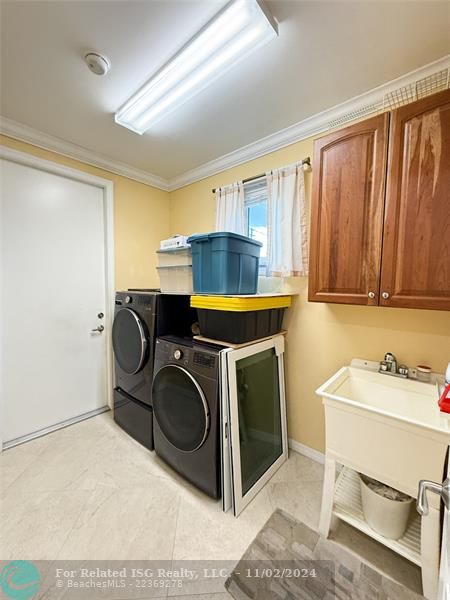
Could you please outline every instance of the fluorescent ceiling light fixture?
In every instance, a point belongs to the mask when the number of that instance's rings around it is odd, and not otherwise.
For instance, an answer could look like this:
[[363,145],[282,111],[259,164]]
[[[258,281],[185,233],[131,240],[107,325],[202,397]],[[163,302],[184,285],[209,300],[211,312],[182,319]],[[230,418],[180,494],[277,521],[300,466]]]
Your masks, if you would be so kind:
[[278,35],[277,24],[260,0],[234,0],[228,4],[193,38],[115,113],[115,122],[137,133],[142,134],[158,121],[210,84],[250,52]]

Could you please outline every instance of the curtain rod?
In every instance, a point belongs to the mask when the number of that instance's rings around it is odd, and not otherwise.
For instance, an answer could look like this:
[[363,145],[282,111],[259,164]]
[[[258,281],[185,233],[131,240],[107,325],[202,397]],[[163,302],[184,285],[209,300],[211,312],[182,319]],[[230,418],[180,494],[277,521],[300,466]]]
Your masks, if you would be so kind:
[[[242,183],[244,184],[255,180],[260,179],[266,176],[266,174],[260,174],[255,176],[254,176],[243,179]],[[311,159],[309,156],[304,159],[301,162],[302,165],[307,165],[311,168]],[[217,188],[213,188],[211,193],[215,193]]]

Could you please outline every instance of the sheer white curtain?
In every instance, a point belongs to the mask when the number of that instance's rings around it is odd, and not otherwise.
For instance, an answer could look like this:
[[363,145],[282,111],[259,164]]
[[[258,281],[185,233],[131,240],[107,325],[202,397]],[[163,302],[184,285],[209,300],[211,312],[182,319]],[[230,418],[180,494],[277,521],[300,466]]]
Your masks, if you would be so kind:
[[298,276],[304,276],[308,274],[308,251],[305,206],[304,173],[302,163],[298,162],[275,170],[267,174],[268,200],[268,275],[281,277]]
[[226,231],[246,235],[245,222],[244,195],[243,181],[241,181],[216,189],[216,231]]

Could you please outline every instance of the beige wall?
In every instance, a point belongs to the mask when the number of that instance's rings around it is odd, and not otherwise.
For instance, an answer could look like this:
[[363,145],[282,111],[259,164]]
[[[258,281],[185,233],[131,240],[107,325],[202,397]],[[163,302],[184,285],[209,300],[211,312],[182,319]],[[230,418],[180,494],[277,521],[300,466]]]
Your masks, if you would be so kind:
[[111,180],[114,185],[114,226],[115,248],[115,284],[116,290],[131,287],[157,287],[159,282],[156,270],[156,252],[160,240],[169,236],[169,193],[132,180],[63,156],[36,147],[5,136],[0,136],[0,144],[18,150]]
[[[292,308],[287,311],[285,323],[288,327],[287,344],[287,394],[289,435],[296,440],[321,452],[324,448],[324,417],[320,400],[313,391],[335,371],[355,357],[380,360],[386,351],[394,352],[400,360],[411,366],[421,363],[430,364],[436,371],[443,371],[450,359],[450,312],[333,305],[307,302],[307,277],[290,281],[299,291]],[[180,233],[204,232],[214,228],[215,206],[212,188],[269,170],[312,155],[313,139],[308,139],[171,193],[170,212],[171,230]],[[312,173],[306,173],[306,183],[308,206]]]
[[[297,441],[319,450],[324,449],[324,423],[322,406],[314,391],[329,375],[355,357],[379,360],[387,350],[394,352],[402,362],[412,366],[422,362],[430,364],[436,371],[443,371],[450,358],[450,312],[330,305],[307,302],[307,278],[289,281],[299,291],[292,308],[288,310],[285,323],[288,327],[287,347],[288,434]],[[284,165],[312,154],[312,139],[306,140],[168,194],[160,190],[9,138],[0,136],[1,144],[98,175],[114,181],[116,288],[157,286],[158,282],[155,251],[160,240],[172,233],[205,232],[214,228],[215,204],[211,188],[263,172],[272,168]],[[312,173],[306,173],[306,184],[308,205]]]

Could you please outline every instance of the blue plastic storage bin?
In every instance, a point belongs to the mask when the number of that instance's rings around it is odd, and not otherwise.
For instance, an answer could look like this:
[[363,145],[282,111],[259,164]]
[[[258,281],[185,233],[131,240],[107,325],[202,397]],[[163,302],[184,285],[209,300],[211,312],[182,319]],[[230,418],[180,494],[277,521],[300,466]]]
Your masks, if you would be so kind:
[[216,232],[207,234],[199,234],[189,237],[187,242],[191,244],[193,272],[193,287],[195,293],[228,295],[256,294],[257,288],[259,261],[261,243],[245,236],[229,232]]

